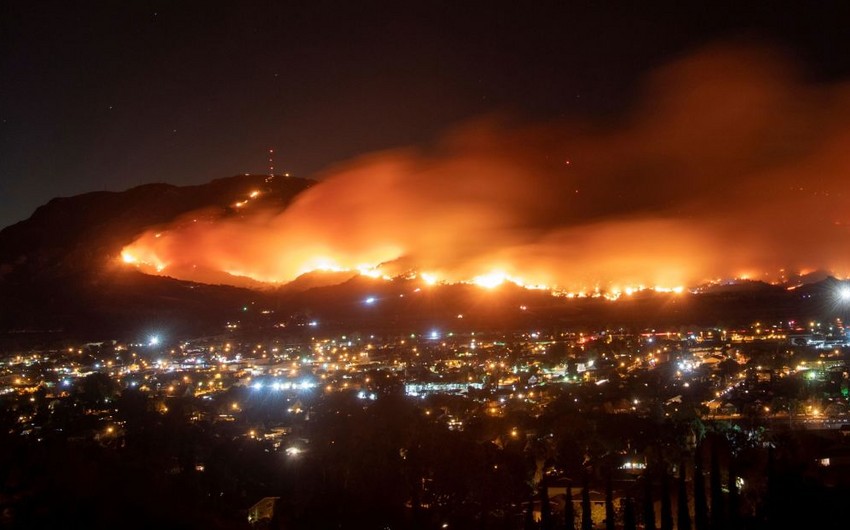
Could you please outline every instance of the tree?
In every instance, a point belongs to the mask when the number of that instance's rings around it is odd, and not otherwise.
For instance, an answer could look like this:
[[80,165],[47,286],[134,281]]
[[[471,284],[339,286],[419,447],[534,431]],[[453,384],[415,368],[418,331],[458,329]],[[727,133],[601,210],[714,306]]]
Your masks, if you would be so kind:
[[606,530],[615,530],[615,512],[613,502],[613,497],[611,476],[609,471],[606,482],[605,512],[606,516],[605,522],[606,524]]
[[581,501],[582,513],[581,530],[592,530],[593,525],[589,489],[589,479],[587,474],[585,474],[583,480],[583,484]]
[[548,488],[545,479],[539,483],[539,494],[541,505],[541,525],[542,530],[553,530],[553,524],[550,501],[548,493]]
[[693,488],[694,492],[694,521],[696,530],[709,530],[708,526],[708,508],[707,504],[701,453],[701,446],[697,446],[694,456],[694,476],[693,480],[694,484]]
[[771,445],[768,449],[766,501],[765,512],[768,527],[772,527],[779,528],[780,500],[779,501],[780,488],[779,479],[776,467],[774,449]]
[[632,498],[627,498],[623,500],[624,504],[624,517],[623,515],[624,527],[623,525],[624,530],[636,530],[637,526],[636,521],[634,506],[634,502]]
[[89,407],[100,406],[108,402],[109,398],[113,397],[118,391],[117,385],[106,373],[96,372],[88,375],[82,380],[79,388],[78,397],[83,404]]
[[528,501],[528,505],[525,514],[524,526],[524,530],[537,530],[537,526],[534,520],[533,510],[534,504],[534,500],[531,496]]
[[677,502],[677,530],[691,530],[691,520],[688,503],[688,496],[686,480],[686,466],[684,461],[683,461],[679,471],[679,476]]
[[710,483],[711,505],[711,526],[712,530],[724,530],[726,521],[725,519],[723,496],[721,481],[719,460],[718,437],[715,437],[711,444],[710,465]]
[[564,515],[565,525],[566,530],[575,530],[575,511],[573,503],[571,483],[566,486],[566,494]]
[[652,488],[651,480],[649,474],[649,469],[643,475],[644,486],[643,509],[643,518],[645,530],[656,530],[656,525],[654,507],[651,488]]
[[739,514],[739,509],[738,504],[739,502],[735,472],[734,459],[732,454],[729,463],[727,485],[729,493],[728,502],[728,523],[727,528],[730,530],[736,530],[740,527]]
[[669,475],[665,469],[662,475],[661,489],[661,530],[673,530],[673,521],[670,493]]

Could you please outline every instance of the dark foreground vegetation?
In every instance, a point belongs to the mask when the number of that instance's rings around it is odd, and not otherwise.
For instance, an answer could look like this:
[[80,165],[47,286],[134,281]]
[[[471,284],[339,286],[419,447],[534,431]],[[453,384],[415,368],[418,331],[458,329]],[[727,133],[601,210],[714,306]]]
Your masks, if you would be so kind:
[[[470,415],[460,430],[447,428],[445,417],[459,416],[468,405],[467,398],[440,396],[418,399],[403,396],[398,385],[386,384],[372,401],[348,391],[287,400],[254,395],[250,388],[236,386],[215,401],[192,396],[156,400],[135,389],[119,390],[95,373],[62,399],[37,393],[27,400],[7,399],[3,411],[2,452],[0,456],[0,521],[7,528],[248,528],[247,510],[263,497],[277,497],[273,517],[257,525],[275,528],[490,528],[497,529],[630,528],[689,529],[844,528],[844,503],[850,488],[843,455],[850,454],[850,445],[839,431],[787,430],[754,415],[735,422],[703,421],[686,402],[671,416],[659,407],[642,414],[606,413],[594,385],[564,386],[540,415],[518,408],[502,416]],[[238,403],[243,412],[238,420],[228,420],[226,411]],[[42,427],[22,431],[17,427],[23,418]],[[281,436],[273,436],[271,425],[283,426]]]

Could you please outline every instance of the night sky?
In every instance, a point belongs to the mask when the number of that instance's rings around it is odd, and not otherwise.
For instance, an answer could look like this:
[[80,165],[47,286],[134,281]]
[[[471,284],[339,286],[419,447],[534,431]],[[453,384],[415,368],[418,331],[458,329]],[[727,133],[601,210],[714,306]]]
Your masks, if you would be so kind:
[[103,189],[118,190],[149,182],[191,184],[240,173],[266,171],[266,149],[276,148],[277,169],[306,177],[328,166],[366,152],[400,146],[425,144],[459,123],[495,113],[538,122],[579,116],[616,117],[631,105],[644,73],[714,41],[741,40],[769,43],[801,65],[809,81],[829,82],[850,76],[850,3],[844,2],[491,2],[271,2],[41,2],[6,0],[0,8],[0,228],[25,218],[50,198]]

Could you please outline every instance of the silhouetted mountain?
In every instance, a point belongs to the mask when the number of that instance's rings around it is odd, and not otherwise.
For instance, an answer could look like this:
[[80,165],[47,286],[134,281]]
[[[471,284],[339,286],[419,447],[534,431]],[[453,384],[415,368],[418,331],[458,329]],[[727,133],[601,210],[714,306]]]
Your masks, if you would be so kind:
[[786,287],[755,280],[750,280],[736,279],[723,282],[703,285],[696,290],[700,293],[724,294],[739,293],[753,293],[760,292],[767,293],[785,289]]
[[290,293],[307,291],[314,288],[327,286],[338,285],[347,281],[359,274],[351,271],[342,271],[338,272],[332,271],[314,271],[300,275],[296,279],[279,288],[281,293]]
[[[232,205],[254,189],[264,191],[256,201],[281,210],[313,181],[303,179],[247,175],[221,179],[199,186],[145,185],[122,192],[97,192],[49,201],[28,219],[0,231],[0,341],[20,345],[69,337],[81,338],[132,337],[155,330],[172,336],[232,332],[250,334],[327,331],[422,332],[427,330],[540,329],[568,329],[610,326],[645,327],[748,324],[758,319],[765,322],[833,318],[847,312],[846,303],[836,294],[847,283],[818,274],[816,282],[779,286],[756,281],[734,281],[703,286],[694,293],[673,294],[644,291],[612,301],[601,298],[570,299],[506,284],[490,291],[468,284],[426,286],[422,281],[400,278],[388,281],[347,273],[312,272],[278,288],[251,289],[214,284],[225,279],[213,270],[205,277],[210,285],[146,275],[117,263],[121,248],[143,232],[187,215],[241,215]],[[248,286],[260,285],[246,280]]]
[[169,323],[175,330],[198,332],[217,327],[244,300],[254,296],[253,292],[232,287],[198,284],[144,275],[116,264],[121,248],[146,230],[169,223],[191,212],[223,212],[227,215],[238,215],[231,205],[254,189],[265,192],[257,201],[271,207],[283,208],[299,193],[314,183],[310,180],[259,175],[242,175],[215,180],[200,186],[175,186],[167,184],[148,184],[120,192],[94,192],[66,198],[57,198],[38,208],[30,218],[0,231],[0,330],[26,333],[66,331],[82,336],[126,332],[143,328],[149,320]]
[[121,192],[95,192],[64,198],[57,198],[38,208],[29,219],[19,222],[0,231],[0,279],[22,273],[29,277],[56,277],[79,272],[91,272],[118,256],[121,248],[147,229],[170,222],[188,213],[208,208],[225,209],[254,189],[266,192],[257,200],[262,204],[283,207],[297,194],[310,186],[314,182],[306,179],[278,177],[271,179],[263,175],[242,175],[214,180],[207,184],[195,186],[177,186],[166,184],[147,184]]

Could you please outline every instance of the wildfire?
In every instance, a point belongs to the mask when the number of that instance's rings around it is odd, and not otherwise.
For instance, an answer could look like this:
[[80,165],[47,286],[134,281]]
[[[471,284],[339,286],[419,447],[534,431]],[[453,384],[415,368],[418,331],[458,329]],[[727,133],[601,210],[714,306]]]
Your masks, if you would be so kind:
[[747,277],[764,281],[789,281],[789,271],[826,270],[846,276],[850,262],[850,200],[843,177],[850,171],[850,90],[845,86],[809,86],[796,81],[776,56],[763,50],[735,50],[713,48],[658,70],[648,82],[644,100],[620,124],[590,127],[585,123],[516,127],[485,121],[460,128],[423,154],[411,149],[372,154],[334,168],[282,210],[273,210],[258,199],[266,190],[248,189],[220,213],[142,235],[122,250],[121,261],[145,271],[189,280],[239,284],[241,279],[282,284],[310,272],[352,273],[377,278],[418,278],[423,284],[466,283],[492,290],[512,285],[573,297],[596,296],[618,299],[649,290],[674,295],[718,279]]
[[427,285],[434,285],[438,283],[439,279],[435,274],[431,273],[420,273],[419,276]]
[[487,289],[492,289],[501,285],[508,280],[508,276],[501,272],[491,272],[491,273],[473,277],[472,283]]

